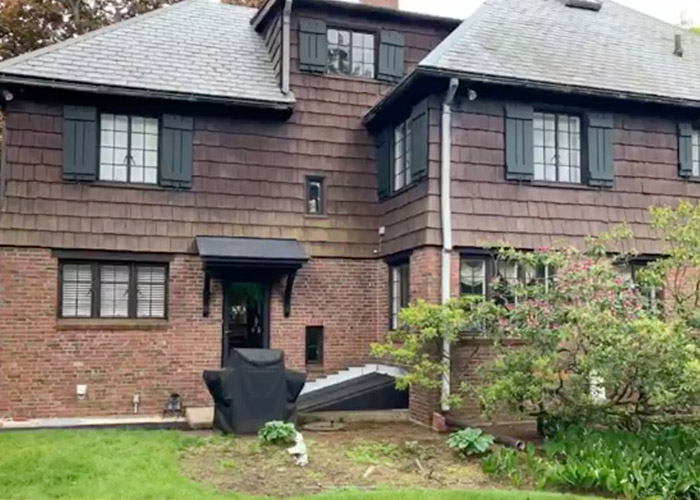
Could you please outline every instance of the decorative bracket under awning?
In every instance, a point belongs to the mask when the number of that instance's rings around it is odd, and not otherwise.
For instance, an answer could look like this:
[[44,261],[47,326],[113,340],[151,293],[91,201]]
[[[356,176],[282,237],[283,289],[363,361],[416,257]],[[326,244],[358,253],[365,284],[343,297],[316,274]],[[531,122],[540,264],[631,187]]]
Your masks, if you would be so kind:
[[198,236],[196,240],[198,251],[204,262],[203,303],[203,317],[210,316],[211,280],[214,277],[224,280],[274,283],[286,276],[283,311],[285,317],[291,316],[291,300],[296,273],[309,258],[299,243],[294,240]]

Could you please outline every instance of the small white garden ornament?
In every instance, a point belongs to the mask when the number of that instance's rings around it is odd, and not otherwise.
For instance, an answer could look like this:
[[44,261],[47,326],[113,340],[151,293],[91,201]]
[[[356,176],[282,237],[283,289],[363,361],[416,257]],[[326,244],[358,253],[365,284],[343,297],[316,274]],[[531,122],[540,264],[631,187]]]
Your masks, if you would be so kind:
[[295,434],[295,445],[287,449],[288,453],[294,458],[296,464],[303,467],[307,465],[308,461],[307,448],[303,437],[301,433],[297,431]]

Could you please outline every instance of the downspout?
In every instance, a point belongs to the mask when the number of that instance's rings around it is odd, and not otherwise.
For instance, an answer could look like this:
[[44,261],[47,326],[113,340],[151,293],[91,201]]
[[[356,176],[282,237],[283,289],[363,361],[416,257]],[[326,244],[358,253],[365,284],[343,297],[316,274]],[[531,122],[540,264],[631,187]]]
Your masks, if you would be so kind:
[[[442,239],[441,266],[441,303],[444,304],[448,302],[451,296],[451,262],[452,240],[451,213],[451,195],[450,191],[451,183],[451,124],[452,106],[459,84],[459,79],[452,77],[442,105],[441,126],[441,146],[440,195]],[[443,342],[443,360],[448,360],[448,368],[442,376],[441,395],[441,408],[443,412],[450,411],[450,406],[447,400],[450,395],[451,387],[450,373],[451,369],[451,344],[446,338]]]
[[289,94],[290,90],[290,64],[291,60],[290,45],[291,16],[293,0],[285,0],[282,16],[282,46],[281,89],[284,95]]

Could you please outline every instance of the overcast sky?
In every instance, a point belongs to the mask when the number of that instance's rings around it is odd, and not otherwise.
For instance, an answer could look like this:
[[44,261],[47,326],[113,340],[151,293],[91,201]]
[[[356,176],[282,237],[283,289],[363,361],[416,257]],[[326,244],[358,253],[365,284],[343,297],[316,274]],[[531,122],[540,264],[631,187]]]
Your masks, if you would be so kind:
[[[679,24],[683,16],[695,25],[700,25],[700,0],[617,0],[618,2],[673,24]],[[463,18],[469,16],[484,0],[400,0],[400,9],[409,10],[451,17]]]

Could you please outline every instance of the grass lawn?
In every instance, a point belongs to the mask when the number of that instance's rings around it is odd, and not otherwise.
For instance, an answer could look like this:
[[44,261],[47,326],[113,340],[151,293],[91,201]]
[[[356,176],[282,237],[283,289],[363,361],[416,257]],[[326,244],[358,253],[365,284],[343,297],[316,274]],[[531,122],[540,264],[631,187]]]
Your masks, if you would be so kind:
[[[198,453],[207,461],[212,456],[199,452],[211,448],[216,449],[239,438],[201,437],[174,431],[143,431],[81,430],[77,431],[36,431],[0,433],[0,499],[39,499],[143,500],[152,499],[175,500],[250,500],[254,497],[219,490],[212,484],[200,483],[188,478],[185,470]],[[373,492],[361,491],[342,491],[323,494],[312,498],[322,500],[393,500],[397,499],[414,500],[576,500],[584,497],[528,492],[504,492],[491,490],[471,491],[386,490]],[[228,473],[233,476],[238,472],[233,468]],[[181,460],[186,454],[190,457],[187,462]]]

